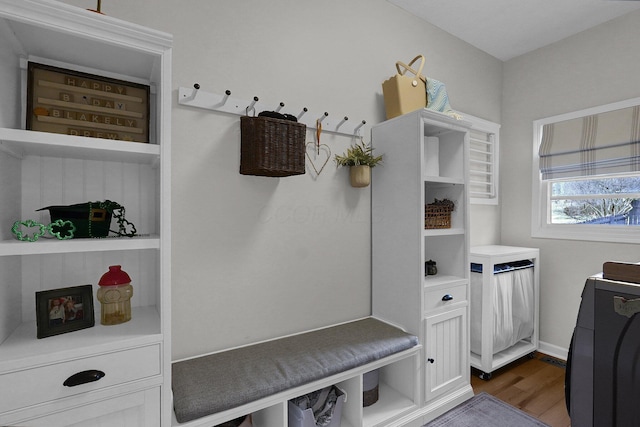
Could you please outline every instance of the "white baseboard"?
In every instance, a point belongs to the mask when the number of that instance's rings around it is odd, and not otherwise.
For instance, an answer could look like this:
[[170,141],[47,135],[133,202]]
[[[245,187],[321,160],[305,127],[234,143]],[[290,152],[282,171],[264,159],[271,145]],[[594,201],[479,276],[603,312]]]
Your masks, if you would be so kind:
[[556,358],[561,359],[566,361],[568,356],[568,348],[561,347],[551,344],[545,342],[539,341],[539,346],[538,351],[540,352]]

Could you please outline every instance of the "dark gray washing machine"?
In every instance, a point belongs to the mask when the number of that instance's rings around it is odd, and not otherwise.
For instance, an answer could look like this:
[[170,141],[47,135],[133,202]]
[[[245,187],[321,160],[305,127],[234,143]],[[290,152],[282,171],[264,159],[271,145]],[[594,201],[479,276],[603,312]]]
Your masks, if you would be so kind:
[[640,310],[640,284],[616,280],[605,279],[602,275],[587,278],[582,295],[582,300],[569,352],[565,385],[568,409],[572,427],[640,427],[640,318],[637,314]]

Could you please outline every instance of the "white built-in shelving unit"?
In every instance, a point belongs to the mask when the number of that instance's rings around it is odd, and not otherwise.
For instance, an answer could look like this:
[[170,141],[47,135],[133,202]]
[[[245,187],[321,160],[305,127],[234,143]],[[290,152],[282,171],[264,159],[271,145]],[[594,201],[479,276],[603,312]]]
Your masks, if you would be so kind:
[[[171,420],[170,387],[171,342],[170,289],[170,215],[171,35],[51,0],[0,0],[0,241],[0,382],[4,391],[0,404],[0,425],[168,426]],[[150,143],[127,142],[26,130],[27,65],[29,61],[150,86]],[[14,221],[32,219],[46,224],[50,222],[47,211],[35,212],[45,206],[108,200],[125,205],[127,219],[136,225],[140,237],[60,240],[42,237],[36,242],[17,241],[11,232]],[[86,284],[93,284],[96,326],[37,340],[35,292]],[[100,326],[100,304],[95,297],[100,276],[117,263],[133,278],[132,321],[112,326]],[[62,386],[68,376],[91,368],[105,372],[103,379],[73,387]]]
[[[372,127],[372,143],[376,153],[384,155],[384,164],[374,172],[372,184],[372,288],[373,315],[401,327],[418,336],[423,346],[419,369],[415,374],[420,380],[420,409],[413,414],[417,421],[425,423],[472,396],[469,373],[469,268],[468,167],[470,123],[431,110],[423,109],[381,123]],[[449,228],[425,229],[425,204],[433,203],[435,199],[450,199],[455,205]],[[439,273],[427,276],[425,263],[428,259],[435,261]]]

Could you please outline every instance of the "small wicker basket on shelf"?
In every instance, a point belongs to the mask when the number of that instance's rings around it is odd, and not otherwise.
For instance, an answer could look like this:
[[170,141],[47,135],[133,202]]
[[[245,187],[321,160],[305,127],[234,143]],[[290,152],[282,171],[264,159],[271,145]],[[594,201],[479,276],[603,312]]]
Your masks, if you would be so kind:
[[425,229],[446,229],[451,228],[451,213],[454,209],[454,203],[447,199],[439,200],[435,199],[434,203],[425,205]]

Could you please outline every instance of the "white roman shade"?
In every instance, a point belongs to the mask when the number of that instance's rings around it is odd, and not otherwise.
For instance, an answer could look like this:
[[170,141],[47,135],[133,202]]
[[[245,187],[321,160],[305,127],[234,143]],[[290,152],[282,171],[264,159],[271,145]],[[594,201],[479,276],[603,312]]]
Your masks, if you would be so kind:
[[589,176],[640,171],[640,105],[629,107],[543,125],[541,144],[539,150],[539,167],[543,179]]

